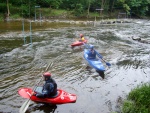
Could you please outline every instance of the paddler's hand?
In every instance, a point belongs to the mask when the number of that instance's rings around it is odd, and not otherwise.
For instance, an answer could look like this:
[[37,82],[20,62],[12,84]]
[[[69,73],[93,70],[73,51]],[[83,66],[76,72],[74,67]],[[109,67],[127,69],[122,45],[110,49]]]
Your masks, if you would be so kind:
[[31,95],[35,95],[34,91],[33,93],[32,91]]
[[76,41],[80,40],[80,38],[75,38],[75,42]]

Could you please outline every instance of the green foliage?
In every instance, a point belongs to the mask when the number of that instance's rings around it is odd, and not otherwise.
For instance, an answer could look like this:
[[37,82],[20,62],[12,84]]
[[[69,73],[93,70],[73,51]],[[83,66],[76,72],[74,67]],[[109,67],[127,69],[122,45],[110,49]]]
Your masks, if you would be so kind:
[[122,5],[123,9],[129,14],[130,8],[128,4],[127,2],[126,4],[126,0],[118,0],[118,3]]
[[[33,17],[35,12],[35,6],[40,6],[40,8],[45,9],[43,8],[56,9],[63,9],[69,11],[71,10],[75,13],[72,13],[76,16],[80,16],[84,13],[85,14],[87,14],[87,11],[94,12],[96,12],[95,8],[96,9],[100,9],[102,4],[102,0],[8,0],[9,5],[10,9],[10,13],[13,14],[17,13],[18,15],[22,15],[25,17]],[[132,14],[139,16],[150,16],[150,10],[149,12],[150,6],[150,0],[103,0],[103,12],[106,12],[107,14],[111,12],[116,12],[119,10],[123,10],[128,13],[128,14],[132,12]],[[3,14],[7,12],[6,0],[1,0],[0,5],[0,13],[4,13]]]
[[143,84],[145,85],[139,86],[135,89],[130,92],[132,93],[129,93],[128,99],[131,99],[135,101],[137,105],[141,105],[141,104],[148,107],[147,105],[149,105],[150,107],[150,84],[146,85],[148,84]]
[[7,10],[6,6],[7,8],[6,3],[0,3],[0,12],[4,12],[2,13],[7,12]]
[[62,3],[62,0],[36,0],[36,3],[42,7],[48,7],[52,8],[57,9],[59,8],[61,3]]
[[131,1],[128,1],[128,5],[129,5],[133,13],[137,15],[145,16],[148,11],[149,11],[148,7],[150,4],[150,0],[135,0],[137,1],[133,0],[129,0]]
[[74,11],[75,16],[80,16],[83,12],[83,8],[82,4],[78,3],[80,4],[76,4],[76,7]]
[[133,11],[131,12],[134,13],[134,14],[137,15],[145,16],[148,11],[149,11],[148,7],[150,4],[150,0],[116,0],[118,1],[118,5],[122,5],[124,10],[129,14],[129,12]]
[[150,113],[150,84],[144,84],[141,86],[139,86],[131,91],[129,94],[127,99],[129,100],[127,101],[125,101],[123,105],[122,111],[124,112],[122,113]]
[[1,22],[4,18],[4,15],[2,14],[0,14],[0,20]]
[[126,100],[123,104],[123,108],[122,109],[123,113],[134,113],[134,103],[131,101]]
[[130,8],[127,4],[123,4],[123,7],[128,14],[129,14]]
[[18,14],[14,14],[16,15],[11,16],[11,18],[16,19],[20,18],[20,15]]

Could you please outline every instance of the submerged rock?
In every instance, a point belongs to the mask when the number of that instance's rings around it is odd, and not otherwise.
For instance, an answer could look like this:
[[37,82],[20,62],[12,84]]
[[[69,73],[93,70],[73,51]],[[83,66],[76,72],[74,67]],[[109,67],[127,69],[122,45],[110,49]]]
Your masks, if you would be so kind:
[[132,37],[134,36],[130,37],[133,38],[131,39],[142,43],[150,44],[150,41],[146,40],[141,39],[143,38],[137,37]]

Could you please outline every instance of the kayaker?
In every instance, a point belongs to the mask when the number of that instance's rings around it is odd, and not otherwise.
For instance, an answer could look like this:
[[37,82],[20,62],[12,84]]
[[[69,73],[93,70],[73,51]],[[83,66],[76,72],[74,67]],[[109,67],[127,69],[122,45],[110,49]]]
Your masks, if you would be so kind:
[[80,37],[79,41],[84,41],[85,39],[82,33],[81,35],[80,33]]
[[41,93],[37,93],[36,96],[40,98],[51,97],[58,95],[57,94],[57,85],[54,79],[52,78],[51,77],[51,73],[47,72],[43,74],[44,80],[45,80],[45,84],[43,86],[42,92]]
[[87,49],[88,47],[87,55],[89,56],[86,58],[91,59],[96,59],[96,56],[99,56],[97,57],[102,59],[102,55],[95,50],[94,51],[94,47],[95,46],[91,45],[84,44]]
[[91,59],[95,59],[96,57],[96,50],[95,52],[94,47],[95,46],[91,45],[90,44],[88,52],[87,55],[88,53],[88,58]]

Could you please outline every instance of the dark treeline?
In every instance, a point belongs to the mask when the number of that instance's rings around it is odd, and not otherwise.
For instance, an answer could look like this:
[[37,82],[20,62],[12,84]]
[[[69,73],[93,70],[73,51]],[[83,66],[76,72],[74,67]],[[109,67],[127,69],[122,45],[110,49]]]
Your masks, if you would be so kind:
[[148,16],[150,16],[150,10],[149,12],[150,6],[150,0],[1,0],[0,5],[0,13],[5,15],[8,16],[13,13],[17,13],[20,15],[22,15],[22,13],[25,17],[34,16],[35,6],[39,6],[42,8],[58,9],[62,9],[68,11],[72,11],[75,16],[79,16],[84,13],[87,17],[88,16],[90,12],[95,12],[97,9],[100,13],[101,14],[105,12],[110,16],[116,11],[121,11],[126,13],[129,15],[141,17]]

